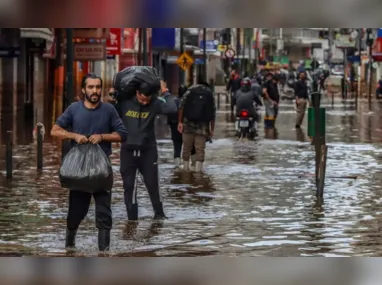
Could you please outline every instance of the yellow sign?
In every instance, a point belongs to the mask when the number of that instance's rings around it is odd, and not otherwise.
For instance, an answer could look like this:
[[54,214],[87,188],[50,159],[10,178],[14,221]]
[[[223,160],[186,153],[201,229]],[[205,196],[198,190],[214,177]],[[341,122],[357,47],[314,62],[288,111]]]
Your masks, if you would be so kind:
[[227,50],[228,46],[226,45],[218,45],[217,49],[219,50],[217,51],[224,52]]
[[194,62],[193,58],[186,53],[183,53],[177,60],[176,62],[180,68],[181,68],[186,71],[186,70],[190,68],[190,67]]

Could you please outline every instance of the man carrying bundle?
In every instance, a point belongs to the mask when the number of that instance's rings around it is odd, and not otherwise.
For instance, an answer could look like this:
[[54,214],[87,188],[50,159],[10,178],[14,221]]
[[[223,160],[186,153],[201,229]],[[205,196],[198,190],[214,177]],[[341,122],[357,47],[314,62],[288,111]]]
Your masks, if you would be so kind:
[[117,94],[117,98],[116,108],[128,132],[127,139],[121,146],[120,161],[120,171],[123,179],[124,195],[128,218],[130,220],[138,220],[138,212],[136,178],[138,171],[142,174],[144,183],[148,191],[154,212],[154,219],[166,219],[159,191],[158,163],[158,153],[155,132],[155,119],[158,114],[166,114],[177,113],[177,107],[174,96],[167,92],[160,92],[161,88],[161,81],[155,69],[149,66],[132,66],[121,71],[114,77],[114,87]]

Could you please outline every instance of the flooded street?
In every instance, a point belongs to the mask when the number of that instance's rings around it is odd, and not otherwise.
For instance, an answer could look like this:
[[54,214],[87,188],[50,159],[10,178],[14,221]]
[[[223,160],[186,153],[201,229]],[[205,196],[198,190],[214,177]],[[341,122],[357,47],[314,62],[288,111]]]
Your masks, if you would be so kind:
[[[169,219],[163,222],[153,222],[151,205],[146,191],[140,178],[138,194],[140,221],[134,226],[128,226],[119,169],[119,150],[115,147],[112,159],[115,171],[113,206],[114,225],[111,241],[112,254],[119,256],[206,256],[213,255],[236,256],[382,256],[381,230],[382,226],[382,119],[382,108],[375,102],[374,112],[369,112],[367,102],[360,102],[356,113],[353,102],[342,103],[336,100],[333,109],[329,99],[322,104],[327,108],[327,140],[329,147],[326,185],[323,204],[316,203],[314,179],[314,152],[306,133],[306,117],[302,131],[296,131],[294,104],[284,101],[280,107],[280,114],[276,124],[277,130],[265,132],[261,125],[256,142],[238,142],[233,136],[235,130],[227,108],[224,104],[219,108],[214,141],[207,146],[205,173],[199,174],[175,170],[172,164],[173,151],[168,126],[162,123],[158,124],[158,141],[160,153],[160,182],[166,213]],[[11,183],[5,181],[4,162],[1,163],[0,206],[0,255],[10,254],[33,255],[65,255],[64,243],[67,206],[67,191],[60,188],[58,178],[59,158],[61,154],[57,147],[46,142],[44,146],[44,170],[40,174],[36,172],[35,145],[18,146],[14,154],[14,178]],[[97,256],[97,232],[94,222],[94,202],[80,227],[77,239],[77,256]]]

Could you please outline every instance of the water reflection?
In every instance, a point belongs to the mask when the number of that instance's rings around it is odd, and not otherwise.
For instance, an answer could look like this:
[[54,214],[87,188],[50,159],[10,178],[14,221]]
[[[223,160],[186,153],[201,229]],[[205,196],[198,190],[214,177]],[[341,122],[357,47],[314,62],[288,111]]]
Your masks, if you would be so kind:
[[278,139],[278,134],[279,136],[277,128],[265,128],[264,131],[264,137],[267,139],[271,139],[275,140]]
[[214,198],[214,193],[216,190],[212,181],[211,177],[206,173],[198,173],[187,171],[180,170],[175,172],[170,180],[170,184],[174,185],[178,185],[177,189],[173,190],[173,192],[168,196],[175,198],[180,198],[187,199],[188,202],[195,203],[204,203],[212,201]]
[[138,241],[142,242],[143,241],[150,241],[150,239],[160,234],[161,230],[162,229],[164,225],[164,221],[158,220],[154,220],[150,222],[150,225],[148,229],[140,229],[139,227],[140,221],[130,221],[126,222],[126,225],[123,231],[123,238],[129,240]]
[[296,131],[296,140],[300,142],[306,142],[306,137],[304,132],[301,128],[297,128]]

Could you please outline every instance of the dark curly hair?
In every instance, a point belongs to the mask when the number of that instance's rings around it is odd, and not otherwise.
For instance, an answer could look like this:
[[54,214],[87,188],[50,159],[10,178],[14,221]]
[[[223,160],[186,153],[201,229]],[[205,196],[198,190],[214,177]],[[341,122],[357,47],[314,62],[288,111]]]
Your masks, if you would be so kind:
[[81,88],[85,88],[86,87],[87,79],[91,78],[92,79],[99,79],[101,83],[101,87],[103,86],[103,82],[102,78],[94,73],[90,73],[86,74],[82,79],[81,82]]

